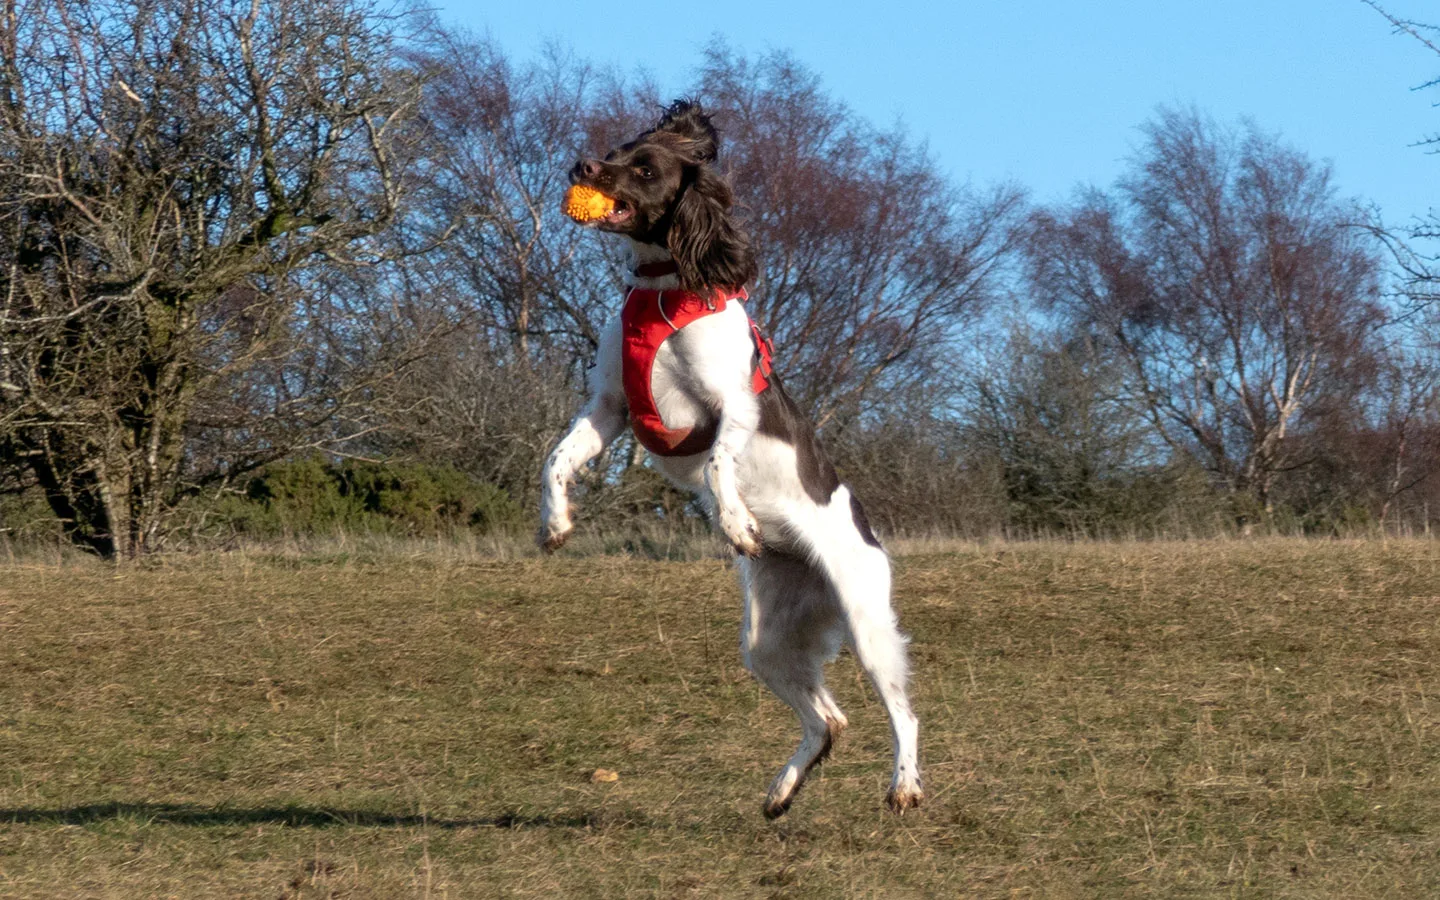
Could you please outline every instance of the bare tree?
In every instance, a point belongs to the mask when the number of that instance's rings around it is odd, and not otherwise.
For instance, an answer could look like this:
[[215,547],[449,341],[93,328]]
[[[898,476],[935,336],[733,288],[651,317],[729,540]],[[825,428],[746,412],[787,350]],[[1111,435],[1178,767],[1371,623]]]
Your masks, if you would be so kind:
[[1008,523],[1031,531],[1093,534],[1107,528],[1133,526],[1136,511],[1125,508],[1125,493],[1137,475],[1164,462],[1147,427],[1120,400],[1124,377],[1123,366],[1086,334],[1068,338],[1017,322],[1004,344],[986,353],[987,360],[970,375],[964,394],[965,441],[974,453],[994,459],[1010,505]]
[[1355,217],[1336,197],[1328,169],[1250,126],[1238,131],[1221,129],[1192,112],[1164,110],[1144,130],[1145,138],[1128,175],[1110,195],[1091,190],[1074,206],[1036,215],[1031,254],[1033,284],[1044,301],[1101,340],[1127,364],[1129,400],[1173,449],[1195,455],[1220,482],[1269,510],[1276,476],[1305,462],[1290,439],[1319,399],[1355,393],[1372,371],[1371,352],[1377,329],[1387,320],[1378,287],[1380,266],[1375,247],[1364,233],[1348,225]]
[[[1417,309],[1433,321],[1435,308],[1440,298],[1440,257],[1426,247],[1433,247],[1440,238],[1440,217],[1433,210],[1400,230],[1375,225],[1373,231],[1391,250],[1405,285],[1405,292]],[[1397,17],[1376,0],[1362,0],[1388,21],[1397,33],[1411,37],[1440,57],[1440,26]],[[1418,140],[1418,146],[1434,153],[1440,153],[1440,133],[1433,133]],[[1414,88],[1420,90],[1440,88],[1440,76]]]
[[425,207],[438,213],[441,223],[459,221],[450,241],[430,258],[430,287],[463,295],[476,326],[505,341],[520,355],[559,348],[571,353],[593,350],[604,315],[619,289],[619,271],[605,254],[605,246],[578,228],[560,212],[559,199],[568,184],[567,172],[583,151],[608,100],[620,87],[585,64],[553,48],[531,63],[515,64],[491,41],[451,31],[439,36],[421,59],[435,73],[426,91],[424,118],[435,152],[430,162]]
[[413,143],[407,129],[421,92],[414,67],[398,63],[399,52],[424,19],[365,0],[24,0],[8,3],[0,17],[0,396],[0,456],[29,468],[73,540],[107,556],[137,554],[159,544],[170,511],[184,498],[308,442],[343,440],[366,427],[349,420],[368,383],[390,374],[398,354],[367,368],[336,344],[354,327],[328,273],[343,263],[375,262],[375,237],[389,227],[404,201]]
[[887,534],[988,536],[1002,531],[1006,523],[1006,497],[998,469],[968,438],[965,421],[950,408],[949,402],[959,391],[957,374],[947,360],[938,360],[928,373],[908,384],[884,392],[883,402],[873,402],[873,410],[860,420],[851,422],[827,443],[837,467],[858,496],[864,497],[867,514],[875,527]]
[[899,129],[877,132],[824,93],[815,75],[781,52],[749,60],[720,43],[708,49],[696,90],[716,116],[726,144],[720,158],[731,174],[763,267],[751,312],[770,331],[782,353],[783,370],[798,399],[823,425],[848,409],[852,411],[922,375],[976,320],[997,286],[997,273],[1014,246],[1024,193],[1009,184],[985,191],[956,187],[940,174],[926,152]]
[[[459,32],[443,32],[411,59],[429,73],[418,120],[426,137],[416,201],[388,237],[408,246],[434,246],[427,253],[407,257],[399,280],[371,290],[389,298],[418,331],[442,334],[426,357],[385,388],[383,429],[366,440],[374,454],[454,463],[471,476],[500,486],[521,500],[533,494],[536,471],[574,407],[585,365],[593,356],[599,331],[620,296],[622,272],[608,245],[579,228],[559,211],[568,171],[596,131],[613,121],[612,104],[628,102],[618,81],[601,77],[588,65],[554,49],[532,61],[517,65],[490,41]],[[613,477],[615,466],[598,467]]]
[[[557,208],[569,168],[583,153],[603,152],[653,122],[661,100],[653,86],[609,77],[556,50],[518,65],[487,41],[452,34],[424,58],[438,70],[427,91],[423,117],[433,141],[423,209],[438,211],[440,222],[461,221],[446,245],[407,266],[407,300],[464,326],[434,355],[397,383],[405,391],[395,429],[378,439],[386,450],[462,461],[466,471],[529,492],[534,471],[573,401],[559,393],[577,387],[601,325],[620,305],[622,268],[611,244],[565,220]],[[1022,199],[1013,187],[985,194],[952,188],[918,147],[899,132],[877,133],[828,98],[813,76],[780,54],[755,62],[714,50],[693,91],[716,115],[722,130],[722,159],[745,203],[766,268],[749,305],[779,346],[786,379],[841,441],[884,396],[938,397],[919,385],[939,368],[939,360],[989,298],[999,265],[1012,247]],[[596,468],[610,482],[639,456],[623,441]]]
[[[1282,498],[1309,521],[1333,526],[1377,524],[1393,529],[1415,525],[1428,528],[1426,507],[1440,474],[1440,388],[1436,375],[1440,370],[1432,354],[1410,345],[1390,346],[1380,358],[1376,381],[1366,393],[1317,410],[1314,425],[1301,438],[1298,453],[1309,461],[1307,477],[1283,485]],[[1408,332],[1396,330],[1392,336],[1409,337]]]

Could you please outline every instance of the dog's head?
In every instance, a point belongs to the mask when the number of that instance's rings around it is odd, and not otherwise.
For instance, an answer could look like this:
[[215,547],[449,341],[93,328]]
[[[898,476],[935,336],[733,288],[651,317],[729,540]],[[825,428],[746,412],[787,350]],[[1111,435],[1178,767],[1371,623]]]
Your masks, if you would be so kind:
[[714,286],[741,286],[753,280],[757,270],[748,238],[729,216],[734,194],[726,180],[713,167],[719,144],[717,131],[698,103],[678,99],[667,109],[658,123],[629,142],[609,152],[604,159],[580,159],[569,173],[571,182],[598,190],[615,201],[615,210],[585,224],[668,249],[677,265],[681,286],[693,290]]

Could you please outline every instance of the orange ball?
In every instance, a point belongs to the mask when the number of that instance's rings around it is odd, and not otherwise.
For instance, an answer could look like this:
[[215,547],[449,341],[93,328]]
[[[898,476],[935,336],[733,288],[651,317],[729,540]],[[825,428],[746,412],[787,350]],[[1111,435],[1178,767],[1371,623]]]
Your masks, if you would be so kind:
[[562,209],[565,214],[579,222],[586,222],[605,217],[615,210],[615,201],[594,188],[582,185],[572,185],[565,193]]

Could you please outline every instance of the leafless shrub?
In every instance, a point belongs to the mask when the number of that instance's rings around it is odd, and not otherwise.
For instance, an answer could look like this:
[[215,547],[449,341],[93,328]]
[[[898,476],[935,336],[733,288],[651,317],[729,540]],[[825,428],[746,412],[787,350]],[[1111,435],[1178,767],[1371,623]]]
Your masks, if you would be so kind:
[[1380,298],[1378,249],[1352,223],[1351,210],[1336,198],[1328,169],[1250,126],[1238,131],[1221,129],[1194,113],[1165,109],[1149,127],[1130,173],[1113,193],[1088,192],[1073,206],[1037,214],[1031,247],[1031,279],[1044,302],[1124,362],[1128,403],[1173,451],[1198,458],[1220,483],[1268,511],[1277,475],[1305,463],[1293,439],[1320,405],[1355,395],[1373,375],[1376,335],[1388,318]]
[[879,132],[823,92],[815,75],[781,52],[748,59],[721,43],[708,49],[696,90],[716,112],[727,145],[721,159],[731,172],[763,265],[751,311],[782,348],[787,384],[823,428],[845,408],[859,409],[923,374],[975,322],[998,286],[997,275],[1015,242],[1024,193],[1011,184],[984,190],[956,186],[939,172],[923,148],[899,129]]
[[361,0],[190,3],[183,0],[43,0],[8,5],[0,27],[0,259],[0,457],[31,472],[72,538],[104,555],[130,555],[158,546],[175,503],[301,445],[342,441],[367,428],[358,409],[367,385],[387,375],[407,355],[401,347],[367,367],[336,351],[348,298],[335,294],[327,275],[343,262],[376,262],[382,249],[374,242],[402,209],[413,150],[407,129],[420,97],[414,69],[396,63],[397,51],[425,20],[401,10]]
[[[1390,249],[1403,281],[1404,291],[1416,310],[1422,314],[1431,330],[1435,327],[1437,302],[1440,298],[1440,257],[1433,248],[1440,239],[1440,218],[1432,210],[1428,215],[1418,218],[1407,225],[1388,227],[1380,223],[1372,223],[1372,230]],[[1440,57],[1440,26],[1401,18],[1390,12],[1376,0],[1362,0],[1387,20],[1398,34],[1408,36],[1433,53]],[[1440,153],[1440,133],[1431,133],[1418,140],[1418,146],[1432,153]],[[1440,76],[1416,87],[1420,90],[1440,88]]]
[[[605,150],[653,121],[660,99],[651,86],[628,84],[557,52],[518,66],[488,42],[452,36],[428,64],[436,69],[424,109],[432,145],[426,206],[443,222],[460,221],[447,244],[408,265],[407,300],[464,324],[442,350],[397,384],[405,398],[388,404],[403,411],[383,446],[420,456],[462,460],[467,470],[527,494],[544,453],[568,415],[600,327],[619,305],[621,267],[614,246],[566,221],[557,209],[567,170],[581,154]],[[953,188],[904,134],[875,132],[825,95],[811,75],[780,54],[752,61],[719,47],[693,90],[716,116],[724,143],[721,158],[742,197],[765,267],[750,306],[781,347],[781,371],[838,444],[859,435],[899,391],[921,396],[937,362],[989,299],[1001,263],[1014,244],[1022,197],[1014,187],[983,193]],[[592,509],[638,509],[618,474],[642,457],[624,440],[599,462],[589,485]]]

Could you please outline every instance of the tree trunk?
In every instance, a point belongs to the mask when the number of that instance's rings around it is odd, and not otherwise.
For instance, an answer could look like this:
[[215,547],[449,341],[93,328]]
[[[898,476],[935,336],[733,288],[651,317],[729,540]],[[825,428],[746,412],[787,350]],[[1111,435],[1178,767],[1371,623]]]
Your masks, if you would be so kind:
[[50,508],[60,522],[66,536],[71,542],[104,558],[115,558],[117,550],[111,519],[112,507],[102,499],[109,490],[103,490],[99,479],[93,470],[75,471],[65,461],[57,461],[52,435],[31,444],[31,468]]

